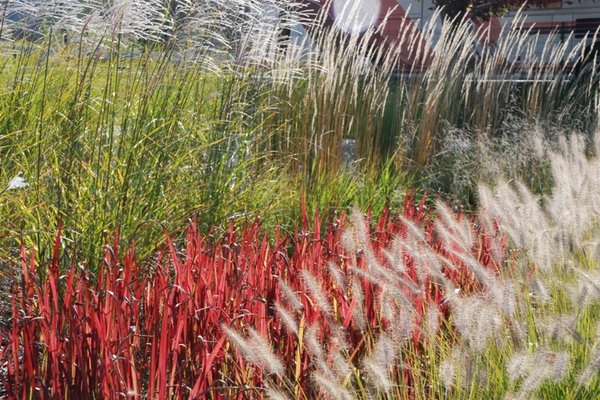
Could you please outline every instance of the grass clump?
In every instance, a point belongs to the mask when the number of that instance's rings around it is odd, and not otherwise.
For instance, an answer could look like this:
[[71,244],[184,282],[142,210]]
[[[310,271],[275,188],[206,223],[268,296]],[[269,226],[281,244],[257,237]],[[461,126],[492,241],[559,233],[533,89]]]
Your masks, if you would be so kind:
[[[181,222],[197,212],[205,226],[227,224],[230,217],[261,217],[270,224],[292,224],[298,217],[297,206],[302,192],[313,193],[307,200],[316,207],[345,207],[355,203],[380,211],[386,201],[402,203],[392,188],[418,185],[420,191],[442,192],[474,205],[477,181],[493,171],[510,172],[511,158],[497,164],[497,151],[476,150],[498,146],[509,156],[524,145],[513,126],[575,126],[590,133],[596,125],[597,81],[574,74],[573,63],[585,57],[584,41],[560,46],[552,35],[542,44],[519,29],[519,17],[494,46],[485,45],[467,20],[439,26],[436,17],[419,34],[407,24],[396,41],[383,35],[385,25],[373,26],[360,34],[331,27],[327,12],[308,12],[306,8],[249,0],[242,2],[180,2],[175,6],[149,1],[114,3],[65,1],[51,6],[20,1],[6,2],[2,16],[0,70],[4,78],[0,84],[0,179],[6,183],[21,170],[30,186],[27,190],[3,195],[2,218],[8,222],[0,235],[5,255],[20,237],[45,254],[59,220],[64,222],[65,243],[71,241],[91,259],[107,241],[105,233],[117,230],[137,244],[139,251],[150,254],[163,229],[182,230]],[[510,61],[519,58],[527,70],[526,82],[515,82],[515,64]],[[537,172],[536,164],[525,157],[518,164]],[[531,183],[547,191],[546,178]],[[495,157],[482,170],[479,160]],[[516,119],[512,127],[505,125],[509,114]],[[393,75],[399,68],[410,74]],[[38,21],[40,26],[30,27],[28,21]],[[543,55],[533,50],[544,47]]]
[[[258,1],[184,2],[174,8],[159,2],[67,2],[39,9],[42,24],[30,33],[21,22],[7,19],[9,12],[27,12],[26,2],[6,3],[0,30],[0,100],[0,217],[6,222],[0,230],[0,259],[21,267],[11,278],[11,296],[0,329],[1,388],[13,397],[108,398],[358,398],[593,398],[598,396],[598,205],[598,140],[589,140],[597,127],[597,80],[574,73],[574,62],[586,56],[583,42],[570,47],[528,37],[516,22],[495,46],[475,51],[481,41],[468,21],[426,26],[420,37],[408,27],[397,40],[381,44],[383,27],[374,26],[359,34],[332,28],[323,12],[308,17],[301,9],[273,7],[269,14]],[[574,125],[589,136],[522,138],[518,129],[533,126],[540,131]],[[466,213],[437,199],[403,197],[409,185],[419,197],[429,189],[479,205]],[[514,80],[518,57],[527,68],[524,82]],[[281,31],[307,31],[283,40]],[[349,218],[343,210],[357,203]]]
[[[75,265],[60,277],[61,231],[55,240],[53,260],[42,279],[36,278],[37,261],[23,249],[20,278],[12,289],[12,317],[4,327],[1,353],[7,365],[5,391],[14,396],[26,395],[37,386],[49,396],[109,397],[114,393],[129,393],[134,397],[162,396],[167,398],[208,397],[345,398],[592,398],[598,396],[598,288],[595,192],[597,157],[586,157],[580,137],[563,140],[563,149],[549,155],[556,187],[542,201],[521,184],[480,187],[481,208],[471,217],[453,211],[439,199],[432,212],[409,197],[399,216],[387,210],[369,222],[359,210],[354,210],[348,223],[344,214],[329,220],[315,216],[312,228],[305,213],[303,224],[292,233],[279,232],[271,244],[256,223],[239,232],[233,227],[216,239],[202,236],[195,221],[189,227],[183,248],[167,236],[167,243],[151,261],[137,262],[134,249],[120,255],[118,237],[106,251],[95,277]],[[577,195],[582,183],[589,184],[586,201],[566,210],[564,196]],[[104,374],[99,375],[96,362],[102,362]],[[580,223],[580,215],[586,215],[590,223]],[[578,179],[568,175],[576,169]]]

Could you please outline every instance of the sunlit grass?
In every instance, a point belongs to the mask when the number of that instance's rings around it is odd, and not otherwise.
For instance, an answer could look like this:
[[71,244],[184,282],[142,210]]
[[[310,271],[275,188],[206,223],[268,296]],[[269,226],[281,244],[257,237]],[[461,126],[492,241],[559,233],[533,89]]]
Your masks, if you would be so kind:
[[[582,155],[599,155],[586,141],[597,130],[600,99],[595,75],[573,75],[573,64],[584,55],[582,43],[572,51],[547,39],[543,57],[532,50],[541,45],[513,26],[494,48],[480,47],[469,21],[442,27],[439,39],[430,25],[423,32],[432,52],[412,46],[408,36],[388,48],[371,46],[376,27],[359,37],[323,29],[318,15],[309,40],[306,36],[281,48],[280,30],[301,16],[282,10],[282,23],[264,21],[258,0],[212,4],[204,14],[192,1],[179,14],[146,0],[107,10],[95,2],[88,16],[77,2],[65,2],[58,19],[49,10],[37,41],[13,39],[19,24],[5,25],[0,63],[0,266],[9,260],[25,269],[43,265],[36,280],[13,290],[24,313],[61,311],[47,300],[53,284],[61,286],[56,301],[69,293],[83,297],[69,304],[105,318],[113,304],[91,294],[107,293],[126,279],[151,315],[130,314],[120,324],[102,320],[133,346],[139,345],[129,329],[146,329],[138,358],[101,344],[104,365],[130,360],[150,368],[121,364],[135,384],[134,395],[182,396],[201,389],[236,396],[262,397],[269,389],[296,398],[330,397],[367,399],[496,398],[504,396],[585,399],[598,397],[598,307],[596,229],[597,162]],[[14,313],[9,344],[18,355],[24,320],[35,315]],[[272,370],[243,344],[282,356]],[[415,60],[411,73],[396,75],[401,53],[408,51]],[[436,195],[469,204],[466,214],[454,214]],[[41,342],[62,329],[35,321],[42,334],[29,344]],[[421,205],[404,202],[406,191],[433,194]],[[555,140],[563,129],[588,134],[583,138]],[[63,271],[90,290],[79,291],[64,281]],[[185,313],[184,303],[204,312],[204,320]],[[354,206],[352,225],[342,235],[346,211]],[[535,375],[530,363],[538,361],[551,379]],[[300,299],[296,308],[284,288],[287,281]],[[35,258],[19,264],[18,253],[35,250]],[[207,381],[179,382],[179,364],[187,379],[206,376]],[[118,305],[132,311],[124,285]],[[352,346],[334,334],[344,324]],[[190,327],[182,347],[173,337]],[[88,325],[66,324],[84,336]],[[385,357],[391,336],[396,357]],[[217,347],[218,359],[210,359],[208,345]],[[114,252],[132,248],[127,261]],[[525,69],[515,73],[517,52]],[[359,214],[368,210],[372,218],[366,223]],[[404,208],[404,218],[394,219],[396,211]],[[26,300],[21,289],[38,295]],[[194,365],[184,363],[201,353]],[[526,187],[546,196],[538,199]],[[62,257],[49,262],[55,250]],[[82,349],[92,342],[79,340]],[[187,237],[182,234],[192,218]]]
[[[294,223],[302,192],[310,193],[308,202],[310,207],[348,207],[357,202],[380,209],[406,186],[402,173],[363,171],[360,165],[346,172],[332,170],[326,175],[310,172],[311,164],[299,171],[292,152],[279,155],[271,149],[275,134],[266,132],[263,121],[272,118],[278,111],[272,108],[254,109],[261,94],[250,91],[255,78],[232,70],[219,75],[207,72],[199,66],[171,60],[169,52],[150,52],[133,57],[128,50],[119,51],[118,43],[112,43],[116,48],[114,53],[78,58],[76,48],[67,47],[47,58],[41,48],[34,47],[18,56],[5,55],[2,105],[1,180],[6,183],[20,170],[29,184],[26,189],[2,194],[2,211],[5,221],[2,238],[5,251],[22,239],[31,247],[51,239],[59,220],[65,225],[64,240],[90,256],[105,243],[107,233],[117,231],[146,251],[152,251],[164,227],[170,231],[179,229],[191,215],[197,214],[205,226],[260,218],[269,223]],[[48,68],[35,68],[48,61]]]

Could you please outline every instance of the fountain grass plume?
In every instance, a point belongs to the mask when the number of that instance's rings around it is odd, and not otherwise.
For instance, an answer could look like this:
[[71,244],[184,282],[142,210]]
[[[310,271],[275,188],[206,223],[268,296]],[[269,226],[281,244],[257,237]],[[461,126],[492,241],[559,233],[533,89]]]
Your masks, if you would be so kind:
[[[168,237],[166,248],[146,264],[136,262],[133,251],[119,257],[118,237],[107,250],[95,280],[82,268],[68,268],[62,277],[60,262],[62,234],[56,236],[54,264],[43,268],[23,250],[21,285],[13,285],[12,319],[1,327],[0,357],[7,362],[11,393],[33,390],[24,377],[40,375],[49,368],[59,370],[75,361],[79,368],[89,368],[89,354],[101,354],[101,364],[119,366],[96,377],[91,369],[73,378],[72,385],[55,384],[56,393],[95,393],[96,387],[109,392],[170,393],[175,399],[217,390],[230,397],[250,389],[261,398],[276,392],[292,398],[309,399],[320,395],[341,398],[431,398],[500,397],[504,395],[557,397],[582,393],[594,395],[598,302],[580,303],[569,300],[568,286],[578,287],[595,278],[595,260],[573,248],[568,267],[558,262],[544,269],[536,269],[524,248],[516,257],[507,252],[506,263],[498,264],[491,255],[487,242],[504,238],[474,228],[471,252],[447,249],[462,240],[459,232],[453,240],[443,240],[435,235],[434,212],[405,202],[404,220],[386,212],[374,222],[356,217],[364,238],[353,237],[350,244],[368,243],[377,259],[385,260],[383,250],[402,252],[405,273],[399,280],[368,266],[365,256],[343,249],[344,215],[311,229],[305,224],[300,235],[291,233],[271,243],[261,235],[258,222],[239,232],[233,226],[219,238],[203,236],[194,221],[181,244]],[[417,264],[425,260],[412,253],[425,251],[438,258],[443,279],[417,275]],[[494,278],[494,284],[482,284],[467,263],[476,262]],[[74,331],[67,340],[52,335],[60,325]],[[94,323],[84,326],[76,322],[79,314],[65,311],[75,310],[89,316]],[[282,276],[288,289],[300,304],[296,309],[286,297]],[[422,236],[425,242],[413,240],[412,246],[397,245],[408,237]],[[81,328],[89,330],[99,340],[82,340]],[[383,261],[377,267],[389,273],[396,270]],[[64,357],[47,350],[56,342]],[[103,340],[109,330],[120,340]],[[346,283],[343,289],[334,276],[338,272]],[[34,271],[48,271],[42,279],[33,277]],[[560,337],[569,334],[575,339],[567,344]],[[32,362],[17,363],[19,353]],[[412,229],[407,228],[406,219],[417,221]],[[87,385],[87,379],[98,379],[99,385]],[[61,382],[61,374],[52,374],[54,382]],[[417,286],[421,291],[411,291],[407,283]],[[462,219],[446,209],[449,218]],[[309,288],[308,276],[318,288]],[[517,196],[515,201],[525,201],[527,196]],[[186,382],[194,381],[191,393]],[[219,380],[226,376],[227,387]],[[124,379],[111,379],[121,373]]]
[[295,319],[285,307],[278,303],[275,303],[275,308],[280,317],[280,319],[283,324],[289,332],[298,335],[298,325]]
[[569,354],[565,352],[555,352],[543,349],[538,349],[533,354],[529,354],[522,352],[516,353],[510,360],[507,366],[509,376],[512,381],[523,378],[518,394],[518,398],[527,398],[547,380],[554,382],[559,382],[565,378],[569,367]]
[[244,338],[234,330],[228,327],[224,327],[224,331],[238,350],[243,353],[246,359],[267,373],[278,376],[283,376],[285,372],[285,368],[282,362],[273,351],[268,341],[255,330],[248,327],[248,339]]
[[329,296],[324,292],[322,287],[317,278],[311,274],[308,270],[302,270],[302,278],[304,282],[306,288],[309,294],[313,298],[314,302],[320,309],[322,313],[326,315],[331,316],[333,311],[332,307],[328,299]]
[[288,303],[293,309],[297,311],[301,311],[304,307],[301,299],[299,295],[279,277],[277,277],[278,283],[284,297]]

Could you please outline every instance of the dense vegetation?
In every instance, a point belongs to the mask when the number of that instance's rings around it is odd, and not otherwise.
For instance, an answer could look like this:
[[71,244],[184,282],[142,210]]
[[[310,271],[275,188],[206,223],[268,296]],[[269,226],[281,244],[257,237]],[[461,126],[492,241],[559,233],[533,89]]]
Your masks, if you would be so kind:
[[[278,1],[183,1],[175,3],[137,0],[130,2],[6,2],[0,18],[0,279],[6,293],[0,297],[0,390],[11,398],[345,398],[591,398],[599,396],[597,231],[598,205],[598,83],[594,65],[581,66],[587,56],[584,41],[531,38],[515,23],[492,48],[469,22],[424,27],[424,48],[409,33],[392,46],[371,47],[376,26],[359,35],[307,26],[312,36],[280,35],[300,29],[303,18],[290,6],[273,17]],[[401,51],[415,60],[411,73],[397,74]]]

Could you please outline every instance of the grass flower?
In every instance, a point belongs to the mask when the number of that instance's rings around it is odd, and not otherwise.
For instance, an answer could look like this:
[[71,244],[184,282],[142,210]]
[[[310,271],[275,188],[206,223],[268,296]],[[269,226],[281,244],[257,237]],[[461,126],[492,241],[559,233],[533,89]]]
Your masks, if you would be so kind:
[[268,341],[252,328],[248,329],[249,335],[248,339],[245,339],[231,328],[225,327],[224,330],[227,335],[234,344],[238,350],[242,352],[247,360],[259,367],[264,371],[270,374],[281,376],[285,373],[285,368],[280,359],[274,354]]

